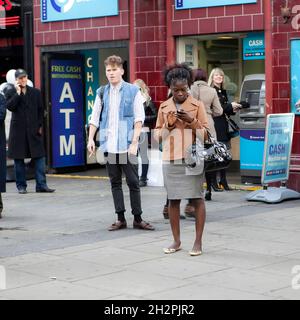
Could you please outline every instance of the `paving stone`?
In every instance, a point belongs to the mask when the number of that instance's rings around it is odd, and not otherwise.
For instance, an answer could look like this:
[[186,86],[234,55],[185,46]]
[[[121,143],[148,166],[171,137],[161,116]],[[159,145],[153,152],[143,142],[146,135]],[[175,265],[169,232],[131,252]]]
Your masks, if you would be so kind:
[[39,275],[45,277],[46,279],[50,279],[54,278],[58,280],[62,280],[71,282],[77,280],[99,275],[108,274],[118,271],[121,268],[116,268],[108,267],[97,264],[90,262],[76,259],[68,258],[62,258],[54,260],[24,266],[20,266],[10,267],[16,270],[21,270],[30,274]]
[[191,283],[190,281],[185,280],[185,281],[169,277],[152,274],[136,271],[129,270],[125,270],[120,272],[115,273],[113,276],[109,275],[105,275],[103,276],[90,278],[85,280],[77,281],[76,283],[81,285],[85,285],[103,290],[111,290],[116,293],[120,294],[124,294],[136,296],[144,296],[151,293],[163,291],[169,289],[177,290],[177,288]]
[[107,290],[100,290],[93,288],[56,280],[43,283],[10,290],[6,290],[5,292],[1,292],[1,298],[9,299],[14,300],[99,300],[108,298],[113,296],[115,294]]
[[289,275],[285,277],[283,276],[278,277],[272,274],[268,274],[251,270],[241,269],[236,268],[232,268],[212,273],[198,276],[200,277],[195,278],[195,282],[208,285],[215,285],[227,288],[244,291],[252,293],[268,295],[272,291],[289,286],[291,280]]
[[157,254],[149,254],[140,252],[136,252],[135,250],[122,249],[113,247],[104,247],[106,248],[101,248],[65,255],[65,257],[78,260],[91,262],[92,263],[98,264],[102,266],[113,267],[121,267],[126,265],[130,265],[135,263],[154,259],[162,255],[158,252]]
[[256,294],[239,290],[228,288],[226,288],[212,284],[206,285],[207,284],[200,285],[194,284],[178,288],[175,290],[168,290],[157,293],[149,294],[144,297],[147,299],[160,300],[162,299],[187,301],[187,304],[192,303],[190,304],[197,303],[195,300],[253,300],[271,300],[276,298],[269,296],[260,294]]

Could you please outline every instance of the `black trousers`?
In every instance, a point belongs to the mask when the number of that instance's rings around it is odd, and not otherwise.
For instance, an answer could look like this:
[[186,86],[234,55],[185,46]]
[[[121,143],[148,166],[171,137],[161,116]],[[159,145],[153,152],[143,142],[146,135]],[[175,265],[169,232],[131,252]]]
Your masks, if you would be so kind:
[[139,156],[141,157],[142,163],[142,167],[141,180],[147,181],[147,177],[149,166],[148,150],[149,140],[151,139],[150,134],[149,132],[142,132],[140,136],[139,145]]
[[0,214],[2,212],[3,208],[3,204],[1,192],[0,193]]
[[115,209],[116,214],[124,213],[126,211],[125,207],[124,198],[122,187],[122,173],[125,173],[126,182],[129,189],[130,195],[130,201],[132,213],[134,215],[141,215],[142,213],[138,171],[138,160],[136,156],[130,156],[126,153],[118,154],[111,154],[106,154],[107,158],[107,162],[106,166],[108,174],[110,179],[111,187]]

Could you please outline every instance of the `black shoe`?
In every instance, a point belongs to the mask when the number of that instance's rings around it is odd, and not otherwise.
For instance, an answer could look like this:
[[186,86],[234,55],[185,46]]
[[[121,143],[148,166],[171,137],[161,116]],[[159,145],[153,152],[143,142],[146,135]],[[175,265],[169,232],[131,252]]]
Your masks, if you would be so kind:
[[148,186],[147,185],[147,181],[145,180],[140,180],[139,182],[139,186],[142,187]]
[[[164,219],[169,219],[168,206],[165,205],[163,209],[163,215]],[[186,219],[186,217],[184,215],[180,214],[180,219]]]
[[221,186],[225,189],[223,190],[230,191],[232,190],[229,186],[227,182],[228,181],[220,181],[219,184]]
[[27,192],[26,188],[19,188],[18,191],[19,194],[27,194]]
[[50,189],[49,187],[46,187],[42,188],[36,189],[36,192],[39,193],[51,193],[55,192],[55,189]]
[[163,209],[163,213],[162,211],[164,218],[165,219],[169,219],[168,208],[169,207],[165,205]]
[[205,200],[210,201],[211,199],[211,192],[210,191],[206,191],[205,198]]
[[184,211],[186,217],[191,218],[195,218],[195,209],[193,205],[189,204],[187,204]]
[[214,191],[217,192],[221,192],[224,190],[216,183],[214,183],[211,185]]

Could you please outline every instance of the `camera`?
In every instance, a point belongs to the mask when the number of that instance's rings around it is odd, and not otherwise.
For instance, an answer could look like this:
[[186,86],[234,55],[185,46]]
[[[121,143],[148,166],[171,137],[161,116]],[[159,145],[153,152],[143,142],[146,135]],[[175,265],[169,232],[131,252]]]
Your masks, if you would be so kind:
[[237,102],[241,105],[241,109],[248,108],[250,108],[250,104],[248,102],[244,101],[239,101],[241,102]]

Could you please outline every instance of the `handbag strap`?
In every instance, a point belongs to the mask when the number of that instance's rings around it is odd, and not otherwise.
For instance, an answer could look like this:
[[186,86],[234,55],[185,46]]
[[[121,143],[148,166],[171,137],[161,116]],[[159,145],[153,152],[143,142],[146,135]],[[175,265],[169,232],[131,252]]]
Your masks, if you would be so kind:
[[224,114],[227,122],[229,125],[231,127],[235,130],[240,130],[240,129],[236,122],[232,119],[226,114]]
[[99,96],[101,100],[101,110],[99,120],[102,121],[102,115],[104,107],[104,101],[103,99],[105,87],[103,86],[100,87]]
[[228,122],[231,118],[225,113],[224,114],[227,121]]

